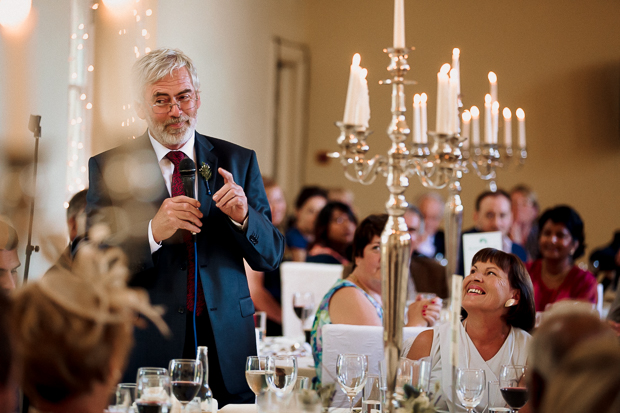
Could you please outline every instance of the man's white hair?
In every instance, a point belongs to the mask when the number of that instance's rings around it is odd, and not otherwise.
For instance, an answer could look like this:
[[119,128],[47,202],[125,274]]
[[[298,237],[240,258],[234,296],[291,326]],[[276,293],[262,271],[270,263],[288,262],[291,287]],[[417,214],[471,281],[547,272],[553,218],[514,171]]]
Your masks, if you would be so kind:
[[132,71],[132,84],[134,99],[139,102],[144,102],[144,93],[148,85],[152,84],[175,72],[173,71],[186,67],[191,77],[192,83],[197,94],[200,92],[200,83],[196,69],[191,59],[180,50],[176,49],[160,48],[151,51],[138,60],[133,66]]

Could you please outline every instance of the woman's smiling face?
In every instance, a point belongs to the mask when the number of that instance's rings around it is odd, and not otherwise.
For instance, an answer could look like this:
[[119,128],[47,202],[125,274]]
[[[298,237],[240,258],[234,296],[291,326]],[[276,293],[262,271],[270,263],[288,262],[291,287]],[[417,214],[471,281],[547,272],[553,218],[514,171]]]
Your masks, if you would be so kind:
[[518,298],[517,291],[510,286],[508,274],[495,264],[491,262],[481,262],[479,261],[473,264],[469,275],[466,276],[463,283],[463,290],[462,305],[465,310],[469,312],[473,310],[494,311],[505,308],[505,303],[511,298]]

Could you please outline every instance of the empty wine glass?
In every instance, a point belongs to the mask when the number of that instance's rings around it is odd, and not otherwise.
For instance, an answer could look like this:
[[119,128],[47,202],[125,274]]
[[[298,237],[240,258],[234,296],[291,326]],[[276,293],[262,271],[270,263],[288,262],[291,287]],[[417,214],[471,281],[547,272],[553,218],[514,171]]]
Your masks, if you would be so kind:
[[484,370],[480,369],[457,369],[456,392],[461,404],[467,409],[469,413],[473,412],[475,407],[481,402],[486,385],[486,379]]
[[171,411],[172,402],[170,394],[171,390],[170,385],[170,377],[167,375],[162,375],[152,371],[150,372],[145,371],[140,374],[136,384],[136,407],[138,413],[167,413]]
[[366,383],[368,371],[368,358],[366,355],[354,354],[339,354],[336,366],[337,379],[343,391],[349,399],[350,408],[350,412],[352,412],[353,406],[353,401],[356,396],[364,387]]
[[269,388],[276,393],[279,398],[291,392],[296,383],[298,370],[297,365],[297,358],[294,356],[279,356],[278,355],[268,357],[266,363],[266,380]]
[[184,411],[186,406],[190,402],[197,396],[202,384],[202,364],[199,360],[191,359],[174,359],[170,361],[169,368],[171,383],[172,393],[183,406]]
[[267,357],[261,356],[249,356],[246,361],[245,372],[246,380],[250,388],[257,397],[262,392],[268,388],[266,377]]
[[525,365],[502,365],[499,380],[501,395],[514,412],[518,412],[527,402],[529,395],[525,383],[525,377],[527,369]]

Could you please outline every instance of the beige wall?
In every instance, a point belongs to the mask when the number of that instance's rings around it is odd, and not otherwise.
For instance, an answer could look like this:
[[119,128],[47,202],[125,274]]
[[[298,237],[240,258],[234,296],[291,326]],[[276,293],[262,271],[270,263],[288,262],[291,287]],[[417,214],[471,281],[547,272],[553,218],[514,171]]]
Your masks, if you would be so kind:
[[[499,77],[499,102],[514,109],[521,106],[526,111],[529,158],[525,167],[500,171],[497,182],[500,187],[508,188],[520,182],[529,183],[538,194],[543,209],[561,203],[571,204],[580,212],[586,224],[586,240],[590,248],[610,242],[613,229],[620,229],[620,155],[620,3],[609,0],[580,1],[530,0],[517,2],[477,1],[408,1],[406,5],[406,43],[416,48],[409,58],[412,69],[407,79],[418,80],[418,85],[407,88],[408,101],[417,93],[426,92],[430,97],[429,130],[434,124],[436,74],[441,64],[449,61],[453,46],[461,49],[461,80],[465,106],[481,106],[488,89],[487,72],[493,69]],[[372,154],[386,152],[389,140],[385,132],[390,119],[390,87],[376,85],[377,81],[387,76],[388,59],[381,49],[392,44],[393,2],[370,0],[315,0],[308,9],[309,41],[313,55],[310,115],[310,147],[306,179],[308,183],[330,182],[334,185],[344,185],[354,190],[361,215],[382,210],[387,196],[384,179],[379,179],[369,187],[346,182],[336,161],[326,167],[317,165],[313,158],[318,150],[336,150],[335,140],[339,130],[332,123],[342,118],[350,60],[355,51],[361,53],[363,66],[368,68],[371,100],[371,127],[375,132],[369,139]],[[465,207],[465,227],[471,226],[475,196],[485,189],[485,183],[470,174],[463,179],[463,200]],[[424,190],[415,177],[406,194],[411,201]],[[409,106],[408,121],[411,127],[411,110]]]

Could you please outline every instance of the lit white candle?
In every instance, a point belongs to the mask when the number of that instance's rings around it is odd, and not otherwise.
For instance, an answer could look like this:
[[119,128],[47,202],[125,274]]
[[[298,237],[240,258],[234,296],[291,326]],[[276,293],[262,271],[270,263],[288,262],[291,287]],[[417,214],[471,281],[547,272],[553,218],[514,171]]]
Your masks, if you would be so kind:
[[370,116],[369,98],[367,76],[368,71],[364,68],[360,69],[359,82],[359,92],[356,107],[356,112],[355,125],[360,125],[368,129],[368,124]]
[[518,133],[519,147],[521,149],[525,149],[526,147],[526,143],[525,120],[525,114],[523,110],[524,109],[519,108],[516,110],[516,114],[518,121],[518,127],[519,135]]
[[448,115],[448,133],[456,133],[458,130],[458,93],[459,86],[458,75],[458,70],[454,69],[450,69],[449,90]]
[[490,93],[492,98],[492,102],[498,101],[498,91],[497,76],[493,71],[489,72],[488,77],[490,84]]
[[491,105],[492,107],[491,98],[492,100],[490,93],[485,96],[485,106],[484,121],[485,125],[484,132],[484,140],[485,144],[492,144],[492,124]]
[[463,149],[468,149],[470,145],[470,125],[472,117],[470,111],[466,110],[464,110],[462,116],[462,121],[461,134],[462,138],[466,138],[463,142]]
[[462,291],[463,277],[459,275],[452,275],[450,309],[451,317],[451,330],[450,353],[451,356],[450,365],[458,367],[459,351],[459,340],[461,308]]
[[357,53],[353,56],[351,68],[350,69],[350,74],[344,114],[343,121],[344,123],[353,125],[355,124],[356,106],[359,93],[358,91],[360,82],[359,77],[361,56]]
[[504,125],[504,143],[506,148],[511,148],[512,146],[512,134],[511,117],[512,117],[510,108],[509,110],[507,107],[503,109]]
[[472,145],[477,148],[480,144],[480,126],[479,121],[480,111],[476,106],[472,106],[470,111],[472,118],[472,134],[471,132],[472,140]]
[[491,109],[492,117],[492,139],[494,144],[498,144],[498,133],[499,111],[499,102],[496,101],[492,103],[492,111]]
[[[455,70],[456,72],[455,78],[458,84],[457,87],[457,95],[460,95],[461,91],[460,86],[460,64],[459,59],[460,55],[460,51],[457,47],[453,49],[452,60],[452,70]],[[452,78],[452,72],[451,74],[451,80]]]
[[427,123],[427,100],[428,98],[426,93],[422,93],[421,96],[420,106],[421,112],[421,143],[427,144],[428,139],[427,130],[428,132]]
[[436,119],[436,129],[437,133],[449,133],[449,78],[448,73],[450,69],[450,65],[446,63],[441,68],[437,75],[437,96]]
[[393,46],[395,48],[405,48],[405,30],[404,7],[404,0],[395,0],[394,7],[394,23]]
[[413,100],[413,142],[417,144],[422,143],[421,136],[422,127],[421,120],[421,113],[420,109],[421,101],[421,97],[419,94],[415,94]]

